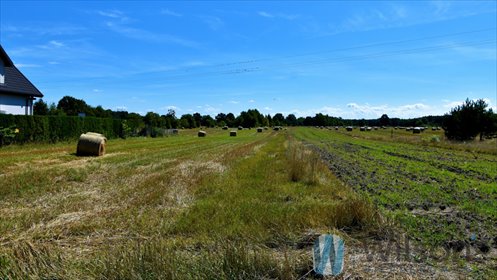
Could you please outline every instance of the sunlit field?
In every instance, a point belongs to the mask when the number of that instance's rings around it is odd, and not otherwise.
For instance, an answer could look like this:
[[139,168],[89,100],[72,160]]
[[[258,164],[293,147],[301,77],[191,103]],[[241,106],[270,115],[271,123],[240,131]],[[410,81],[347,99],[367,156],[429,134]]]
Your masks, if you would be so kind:
[[[3,147],[0,153],[0,279],[294,279],[313,276],[311,247],[318,234],[333,233],[343,236],[347,246],[344,275],[366,277],[426,278],[434,275],[440,278],[479,276],[490,278],[495,276],[496,216],[496,150],[491,142],[457,145],[445,142],[441,131],[436,134],[443,141],[433,142],[431,130],[415,136],[399,131],[392,136],[391,130],[366,132],[304,128],[291,128],[281,131],[238,130],[235,138],[222,129],[207,129],[207,137],[197,138],[197,130],[181,130],[179,135],[161,138],[136,138],[108,141],[106,155],[99,157],[76,157],[76,142]],[[413,245],[434,248],[434,256],[419,257],[419,251],[401,252],[398,261],[395,252],[384,261],[371,248],[381,248],[389,239],[404,245],[407,238]],[[454,242],[470,240],[473,260],[437,257],[437,251],[455,251]],[[373,260],[367,260],[363,245],[369,245]],[[490,248],[483,255],[484,243]]]

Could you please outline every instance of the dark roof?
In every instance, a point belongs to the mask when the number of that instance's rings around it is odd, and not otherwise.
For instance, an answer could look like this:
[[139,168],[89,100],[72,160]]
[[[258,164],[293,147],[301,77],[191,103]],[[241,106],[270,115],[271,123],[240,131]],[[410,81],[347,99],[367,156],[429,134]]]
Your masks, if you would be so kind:
[[0,44],[0,59],[4,62],[5,76],[5,83],[0,84],[0,93],[6,93],[18,95],[24,95],[38,97],[43,97],[43,94],[22,74],[15,66],[4,50]]

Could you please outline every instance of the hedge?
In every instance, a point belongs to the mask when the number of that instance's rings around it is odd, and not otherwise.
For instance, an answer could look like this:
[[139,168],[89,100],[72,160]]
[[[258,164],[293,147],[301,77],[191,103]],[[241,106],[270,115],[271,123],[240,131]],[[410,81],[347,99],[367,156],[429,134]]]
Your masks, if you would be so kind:
[[14,141],[17,143],[40,142],[54,142],[74,139],[78,138],[81,134],[90,131],[104,134],[108,139],[119,137],[123,137],[122,122],[120,119],[70,116],[35,116],[13,115],[4,115],[0,114],[0,128],[10,128],[18,129]]

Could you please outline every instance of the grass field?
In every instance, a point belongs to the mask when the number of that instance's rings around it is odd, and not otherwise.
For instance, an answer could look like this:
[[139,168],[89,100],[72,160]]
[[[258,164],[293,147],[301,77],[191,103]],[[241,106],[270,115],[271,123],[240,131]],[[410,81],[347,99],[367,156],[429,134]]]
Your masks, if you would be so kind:
[[[318,234],[335,232],[345,237],[348,248],[345,275],[407,279],[434,276],[449,278],[453,275],[492,277],[494,259],[488,258],[477,264],[470,263],[472,271],[461,270],[456,265],[454,274],[446,274],[436,261],[403,262],[396,271],[387,261],[373,263],[353,262],[365,254],[361,246],[366,241],[382,246],[382,237],[393,231],[408,235],[421,244],[443,247],[453,241],[466,240],[469,234],[476,233],[475,246],[483,242],[491,246],[496,233],[496,154],[491,145],[464,146],[442,142],[436,143],[424,140],[428,132],[417,138],[401,132],[395,138],[387,131],[374,131],[369,134],[350,133],[309,128],[297,128],[279,132],[247,130],[238,131],[238,137],[229,137],[227,131],[212,129],[205,138],[196,138],[196,131],[181,131],[179,136],[160,138],[138,138],[108,141],[106,156],[100,157],[76,157],[76,142],[45,145],[8,146],[0,150],[0,279],[259,279],[264,278],[295,279],[305,275],[312,269],[310,245]],[[376,264],[376,272],[369,269]]]
[[441,131],[427,131],[422,134],[414,135],[410,132],[390,129],[367,132],[361,132],[357,130],[351,132],[320,129],[309,129],[297,128],[294,133],[298,139],[313,145],[327,162],[330,168],[336,175],[359,193],[372,199],[376,205],[380,206],[384,215],[391,218],[412,238],[429,247],[442,247],[459,251],[467,245],[473,254],[480,254],[482,260],[490,262],[483,269],[490,268],[487,272],[497,278],[497,273],[495,249],[497,244],[497,143],[493,140],[469,143],[453,143],[445,141],[431,141],[431,139],[444,139]]

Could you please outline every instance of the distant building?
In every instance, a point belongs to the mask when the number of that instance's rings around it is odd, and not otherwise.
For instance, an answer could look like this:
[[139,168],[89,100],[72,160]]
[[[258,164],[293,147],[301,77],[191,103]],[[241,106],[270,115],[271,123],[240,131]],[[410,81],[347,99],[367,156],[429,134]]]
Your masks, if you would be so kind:
[[13,63],[0,44],[0,114],[31,115],[33,114],[33,101],[37,98],[43,97],[43,94],[18,70]]

